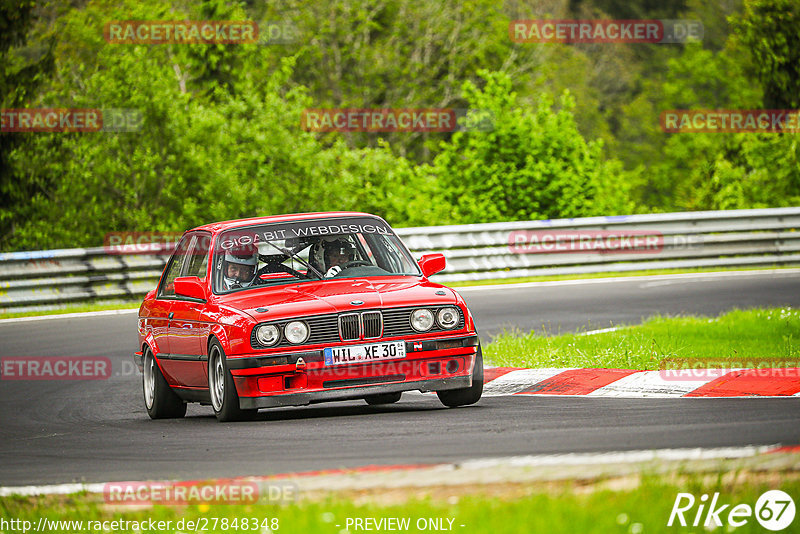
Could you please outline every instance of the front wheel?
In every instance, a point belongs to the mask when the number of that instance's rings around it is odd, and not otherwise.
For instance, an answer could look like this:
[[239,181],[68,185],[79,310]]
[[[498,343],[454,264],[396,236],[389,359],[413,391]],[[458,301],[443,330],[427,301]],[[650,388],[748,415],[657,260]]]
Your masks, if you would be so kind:
[[144,358],[143,381],[143,391],[146,410],[151,419],[174,418],[185,417],[187,406],[175,393],[167,383],[159,367],[151,350],[146,348]]
[[482,355],[481,347],[479,342],[477,350],[475,363],[472,375],[472,386],[460,389],[437,391],[437,395],[439,399],[445,406],[454,407],[469,405],[476,403],[481,397],[483,389],[484,377]]
[[235,388],[232,376],[227,368],[223,349],[218,341],[213,340],[209,349],[208,372],[208,381],[212,406],[217,419],[221,422],[238,421],[250,418],[256,413],[257,409],[242,410],[239,405],[239,398]]

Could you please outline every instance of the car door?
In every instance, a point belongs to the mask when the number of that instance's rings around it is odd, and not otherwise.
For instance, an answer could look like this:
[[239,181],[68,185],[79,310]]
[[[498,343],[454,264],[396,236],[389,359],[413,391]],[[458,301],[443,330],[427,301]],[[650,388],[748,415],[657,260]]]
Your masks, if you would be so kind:
[[192,234],[186,234],[180,239],[173,254],[168,262],[158,287],[156,297],[151,308],[151,315],[148,319],[148,327],[153,334],[158,348],[157,358],[165,378],[170,385],[176,385],[182,383],[182,379],[180,375],[180,369],[172,365],[169,326],[175,294],[174,289],[174,279],[180,276],[185,264],[190,246],[194,238]]
[[[207,388],[206,369],[207,354],[202,342],[207,326],[201,318],[206,302],[174,294],[170,296],[172,303],[170,309],[168,329],[168,341],[170,349],[170,360],[168,365],[177,380],[177,385],[190,388]],[[197,276],[205,283],[207,276],[210,238],[210,234],[199,232],[193,234],[179,276]]]

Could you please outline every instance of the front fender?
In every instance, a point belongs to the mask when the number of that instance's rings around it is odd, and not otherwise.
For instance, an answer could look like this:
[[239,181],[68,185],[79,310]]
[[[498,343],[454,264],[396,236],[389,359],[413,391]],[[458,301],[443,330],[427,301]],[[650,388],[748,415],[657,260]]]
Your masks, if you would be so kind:
[[472,331],[476,331],[475,325],[471,310],[470,310],[465,301],[461,295],[454,291],[456,298],[456,304],[464,310],[465,310],[465,326],[468,330]]
[[231,346],[227,331],[225,327],[219,323],[215,323],[210,327],[208,337],[206,340],[206,354],[208,354],[208,346],[212,337],[217,339],[221,345],[226,355],[230,354]]
[[209,309],[203,319],[210,323],[206,345],[206,350],[212,336],[218,340],[227,356],[247,353],[251,352],[250,339],[251,330],[257,323],[253,317],[248,314],[230,306],[220,306]]

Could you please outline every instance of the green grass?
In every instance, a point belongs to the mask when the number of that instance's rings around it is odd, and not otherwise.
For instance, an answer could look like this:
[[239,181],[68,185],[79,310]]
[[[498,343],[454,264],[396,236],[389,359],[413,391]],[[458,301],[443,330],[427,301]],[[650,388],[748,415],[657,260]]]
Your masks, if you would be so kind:
[[628,271],[559,275],[522,277],[503,279],[494,279],[474,281],[450,282],[444,284],[451,287],[464,287],[501,284],[511,284],[548,281],[594,279],[616,277],[650,276],[655,275],[697,273],[743,271],[753,271],[797,268],[792,265],[775,265],[771,266],[747,267],[720,267],[673,269],[661,269],[634,271]]
[[[455,533],[534,533],[629,534],[671,532],[706,532],[702,527],[666,526],[678,492],[693,493],[698,502],[685,516],[691,525],[701,494],[720,493],[718,504],[731,504],[722,515],[724,521],[733,505],[744,504],[754,507],[759,496],[766,490],[781,489],[796,499],[800,494],[800,482],[794,472],[790,477],[774,471],[766,476],[734,477],[717,474],[673,478],[669,483],[664,478],[644,477],[640,483],[628,483],[625,490],[615,491],[602,484],[561,483],[517,485],[514,495],[493,490],[465,493],[457,488],[445,488],[439,498],[430,497],[403,499],[390,503],[368,496],[365,504],[354,504],[358,496],[333,496],[281,506],[259,506],[193,505],[178,507],[159,506],[130,510],[120,507],[109,509],[94,496],[76,495],[64,497],[8,498],[0,499],[0,518],[26,520],[36,524],[40,517],[63,520],[86,520],[171,521],[173,526],[161,532],[176,532],[177,521],[207,520],[207,532],[244,532],[243,528],[232,529],[229,522],[234,519],[253,518],[279,528],[268,530],[247,528],[248,532],[344,534],[348,518],[410,518],[410,527],[406,532],[420,532],[415,525],[420,518],[451,518]],[[747,524],[736,529],[737,533],[766,532],[751,516]],[[798,516],[785,532],[795,532],[800,520]],[[228,518],[228,530],[221,528],[221,518]],[[133,532],[132,528],[119,528],[112,532]],[[183,527],[182,532],[198,530]],[[216,517],[218,528],[211,528]],[[364,532],[350,527],[349,532]],[[724,527],[717,532],[732,532]]]
[[549,336],[546,328],[529,333],[505,332],[484,347],[484,355],[488,365],[539,368],[545,367],[614,368],[656,370],[664,358],[710,358],[727,361],[772,360],[780,358],[797,363],[800,359],[800,311],[789,308],[766,309],[737,310],[715,318],[703,317],[654,317],[637,326],[624,327],[612,332],[584,335],[573,334]]

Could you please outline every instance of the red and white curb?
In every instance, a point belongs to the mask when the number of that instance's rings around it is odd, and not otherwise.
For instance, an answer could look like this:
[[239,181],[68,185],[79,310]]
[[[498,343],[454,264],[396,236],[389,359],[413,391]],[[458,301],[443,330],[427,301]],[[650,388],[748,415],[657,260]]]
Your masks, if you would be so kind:
[[508,367],[486,367],[483,397],[514,395],[571,395],[598,397],[662,397],[800,397],[800,368],[770,369],[717,369],[681,371],[643,371],[620,369],[600,369],[552,368],[531,369]]

